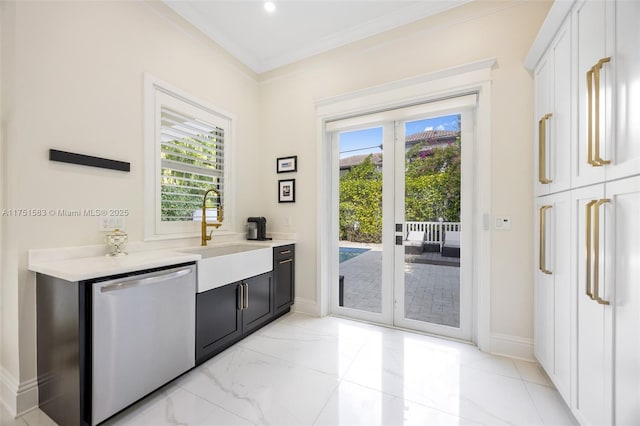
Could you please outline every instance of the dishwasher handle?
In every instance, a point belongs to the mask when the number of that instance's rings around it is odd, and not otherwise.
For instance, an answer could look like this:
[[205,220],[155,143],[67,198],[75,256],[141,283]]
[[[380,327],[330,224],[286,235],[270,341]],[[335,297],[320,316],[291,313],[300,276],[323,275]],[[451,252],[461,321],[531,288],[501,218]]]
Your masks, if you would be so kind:
[[187,268],[160,275],[143,278],[133,277],[129,277],[111,281],[102,284],[100,291],[102,293],[121,290],[138,286],[154,284],[174,279],[185,276],[191,273],[192,269]]

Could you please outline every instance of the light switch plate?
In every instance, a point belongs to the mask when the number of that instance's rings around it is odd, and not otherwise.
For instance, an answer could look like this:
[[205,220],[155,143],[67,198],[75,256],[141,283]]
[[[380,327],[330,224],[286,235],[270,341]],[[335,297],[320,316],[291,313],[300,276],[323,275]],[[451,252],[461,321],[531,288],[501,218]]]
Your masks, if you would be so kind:
[[498,230],[511,230],[511,220],[510,216],[496,216],[495,219],[495,229]]
[[99,230],[107,232],[117,229],[124,230],[124,217],[120,216],[100,216],[99,219]]

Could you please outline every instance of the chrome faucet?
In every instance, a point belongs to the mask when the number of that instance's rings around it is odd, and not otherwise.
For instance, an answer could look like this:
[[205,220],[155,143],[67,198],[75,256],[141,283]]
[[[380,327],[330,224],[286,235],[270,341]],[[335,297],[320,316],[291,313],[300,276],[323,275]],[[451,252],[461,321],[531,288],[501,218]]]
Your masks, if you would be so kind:
[[[207,227],[211,226],[212,227],[218,228],[222,225],[223,217],[223,209],[220,197],[220,193],[214,189],[208,189],[204,194],[202,204],[202,214],[201,237],[201,245],[206,246],[208,241],[212,239],[212,230],[207,236]],[[207,223],[206,218],[206,201],[208,196],[211,192],[215,193],[220,201],[217,210],[217,217],[216,219],[217,223]]]

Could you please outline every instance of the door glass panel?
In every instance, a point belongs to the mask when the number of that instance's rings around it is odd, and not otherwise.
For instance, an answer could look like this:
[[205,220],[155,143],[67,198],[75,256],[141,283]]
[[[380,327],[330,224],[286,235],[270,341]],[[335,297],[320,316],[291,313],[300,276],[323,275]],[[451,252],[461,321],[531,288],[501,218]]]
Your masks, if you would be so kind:
[[340,162],[339,173],[339,277],[338,286],[339,306],[374,313],[382,313],[382,214],[382,157],[383,127],[376,127],[354,131],[341,132],[339,139]]
[[404,176],[405,197],[404,292],[404,318],[456,328],[460,327],[460,288],[461,196],[461,115],[450,115],[405,123]]

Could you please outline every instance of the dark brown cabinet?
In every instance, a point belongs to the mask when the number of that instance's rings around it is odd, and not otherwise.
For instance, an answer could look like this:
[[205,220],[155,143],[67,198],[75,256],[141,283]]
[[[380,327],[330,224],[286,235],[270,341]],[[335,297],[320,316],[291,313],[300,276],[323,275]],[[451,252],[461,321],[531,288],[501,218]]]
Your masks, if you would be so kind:
[[272,273],[269,272],[235,283],[216,288],[196,295],[196,364],[200,364],[228,347],[273,319],[273,307],[272,298],[273,282]]
[[267,273],[243,281],[245,285],[243,295],[245,302],[242,311],[243,334],[245,335],[251,332],[270,321],[273,316],[273,309],[272,298],[273,284],[272,273]]
[[196,364],[200,363],[237,341],[242,336],[242,311],[238,308],[238,304],[241,299],[240,290],[241,283],[233,283],[201,293],[196,295]]
[[278,316],[289,311],[294,302],[295,292],[295,245],[288,245],[275,247],[273,255],[274,263],[273,271],[274,275],[274,315]]
[[196,299],[196,365],[200,364],[217,354],[269,322],[288,312],[294,301],[295,281],[295,244],[273,247],[273,271],[197,294]]

